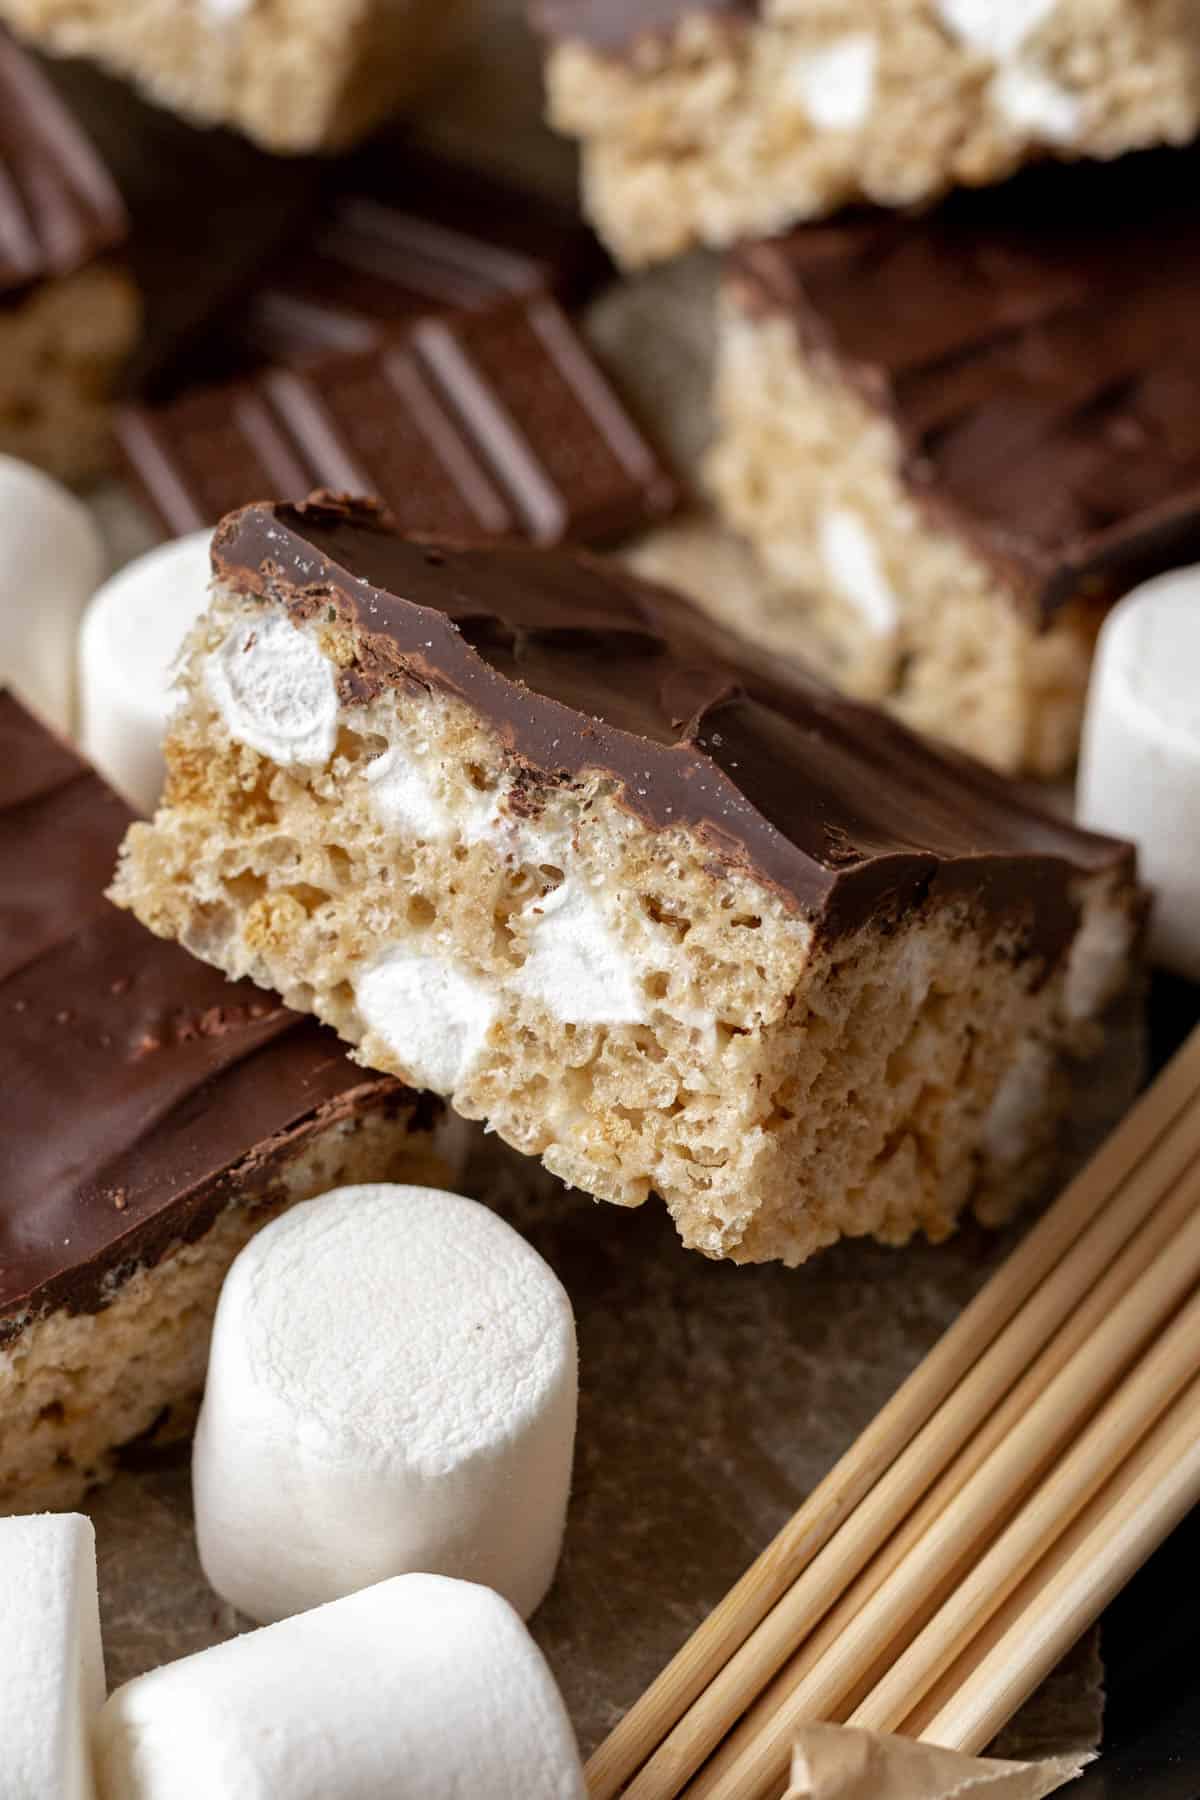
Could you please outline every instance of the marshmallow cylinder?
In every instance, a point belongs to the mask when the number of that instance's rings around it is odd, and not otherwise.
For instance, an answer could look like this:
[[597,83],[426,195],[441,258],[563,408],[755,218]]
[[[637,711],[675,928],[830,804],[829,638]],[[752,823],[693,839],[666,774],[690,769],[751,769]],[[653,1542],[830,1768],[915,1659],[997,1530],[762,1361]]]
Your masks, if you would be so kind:
[[1080,768],[1078,810],[1083,824],[1134,840],[1139,846],[1141,875],[1154,893],[1149,948],[1153,959],[1191,979],[1200,981],[1200,566],[1158,578],[1131,592],[1110,614],[1100,634],[1086,710]]
[[73,1514],[47,1514],[0,1519],[0,1793],[8,1800],[94,1800],[89,1736],[93,1719],[105,1701],[105,1682],[99,1620],[94,1530],[88,1518]]
[[171,688],[173,665],[182,643],[206,604],[210,575],[211,531],[203,530],[156,548],[134,560],[102,586],[89,604],[79,637],[80,738],[86,755],[138,810],[152,813],[160,796],[165,772],[161,744],[173,699]]
[[532,1638],[507,1601],[482,1587],[434,1576],[408,1575],[217,1646],[133,1680],[113,1694],[98,1719],[94,1741],[101,1800],[334,1800],[458,1800],[467,1794],[490,1800],[584,1800],[585,1788],[573,1734],[557,1689]]
[[274,1620],[411,1570],[458,1576],[498,1589],[525,1617],[539,1604],[552,1579],[561,1544],[570,1482],[577,1399],[577,1353],[571,1304],[557,1279],[535,1251],[499,1217],[476,1202],[437,1190],[381,1184],[344,1188],[292,1209],[261,1231],[239,1255],[226,1278],[216,1315],[205,1396],[194,1442],[193,1487],[198,1547],[204,1571],[217,1593],[259,1622]]
[[77,635],[84,610],[105,573],[106,557],[101,537],[86,507],[51,476],[15,458],[0,455],[0,517],[4,524],[0,547],[0,681],[11,686],[30,707],[61,733],[71,733],[75,723]]

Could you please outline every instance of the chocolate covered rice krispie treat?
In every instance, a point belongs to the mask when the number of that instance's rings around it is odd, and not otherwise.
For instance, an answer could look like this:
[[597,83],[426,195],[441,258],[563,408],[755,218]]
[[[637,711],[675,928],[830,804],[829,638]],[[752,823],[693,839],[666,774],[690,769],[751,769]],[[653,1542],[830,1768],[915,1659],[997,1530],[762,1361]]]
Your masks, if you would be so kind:
[[1130,848],[1053,821],[981,767],[939,756],[896,724],[793,671],[763,672],[679,598],[584,555],[510,547],[461,548],[399,537],[368,507],[320,496],[301,507],[256,505],[228,518],[215,536],[212,603],[186,650],[183,701],[170,726],[166,798],[153,823],[131,829],[113,893],[145,922],[232,975],[252,977],[336,1027],[365,1063],[439,1092],[574,1185],[624,1206],[661,1194],[686,1243],[716,1257],[797,1262],[844,1234],[944,1236],[966,1203],[1005,1213],[1045,1175],[1075,1059],[1098,1047],[1105,1007],[1131,976],[1140,909]]
[[699,242],[720,246],[824,215],[858,198],[896,207],[929,200],[952,186],[995,182],[1029,159],[1049,155],[1107,158],[1136,147],[1188,141],[1200,128],[1200,16],[1192,0],[616,0],[532,0],[531,17],[548,40],[548,90],[552,122],[584,143],[584,188],[592,217],[613,251],[629,266],[663,259]]
[[739,248],[727,265],[716,390],[717,431],[708,476],[726,520],[747,538],[766,569],[763,619],[745,618],[743,629],[779,644],[789,626],[798,649],[819,640],[840,685],[1003,769],[1055,776],[1074,760],[1095,632],[1110,603],[1141,578],[1200,558],[1200,240],[1196,227],[1200,152],[1158,151],[1102,167],[1032,169],[1000,188],[954,195],[934,213],[913,219],[874,210]]
[[123,256],[129,225],[122,199],[102,160],[35,63],[0,30],[0,451],[34,463],[63,479],[77,482],[102,471],[109,459],[112,396],[139,334],[141,310],[137,291]]
[[113,1472],[117,1447],[150,1433],[161,1439],[187,1426],[204,1378],[210,1327],[223,1276],[237,1252],[261,1226],[291,1204],[345,1183],[380,1180],[445,1181],[439,1156],[440,1102],[353,1066],[334,1037],[248,984],[236,987],[171,943],[158,942],[102,897],[130,811],[95,773],[6,694],[0,691],[0,1325],[0,1513],[77,1505],[86,1488]]
[[230,125],[274,151],[293,152],[340,148],[357,140],[405,105],[428,77],[463,8],[464,0],[261,0],[0,0],[0,17],[31,42],[58,55],[89,57],[136,82],[151,98],[201,123]]

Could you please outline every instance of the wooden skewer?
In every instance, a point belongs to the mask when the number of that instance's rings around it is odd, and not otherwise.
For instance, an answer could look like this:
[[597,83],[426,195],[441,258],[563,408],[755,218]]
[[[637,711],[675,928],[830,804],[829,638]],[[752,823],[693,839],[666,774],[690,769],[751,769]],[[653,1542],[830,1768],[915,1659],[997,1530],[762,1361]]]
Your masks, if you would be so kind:
[[[984,1289],[905,1386],[691,1641],[706,1667],[712,1655],[712,1620],[738,1611],[739,1645],[626,1791],[627,1800],[666,1800],[678,1793],[796,1649],[807,1638],[971,1436],[984,1423],[1139,1227],[1164,1191],[1200,1153],[1200,1113],[1185,1106],[1200,1088],[1200,1031],[1126,1122]],[[588,1768],[599,1767],[598,1795],[608,1793],[612,1768],[605,1745]],[[694,1678],[688,1645],[659,1681],[684,1662],[671,1695]],[[793,1573],[791,1584],[781,1581],[778,1546],[786,1545]],[[925,1380],[932,1373],[936,1415],[920,1420],[929,1398]],[[853,1530],[837,1530],[853,1510]],[[749,1633],[742,1632],[746,1616],[757,1618]],[[776,1596],[770,1610],[762,1607],[766,1593]],[[748,1615],[734,1604],[745,1597]],[[1121,1183],[1113,1196],[1107,1182]]]
[[[967,1481],[1024,1418],[1047,1385],[1109,1315],[1131,1283],[1137,1280],[1191,1215],[1196,1205],[1194,1190],[1187,1181],[1179,1181],[1084,1301],[1071,1313],[1049,1345],[847,1592],[749,1709],[736,1732],[717,1751],[690,1793],[721,1774],[809,1675],[917,1543],[934,1528]],[[932,1616],[944,1596],[933,1592],[908,1621],[895,1620],[896,1636],[882,1656],[883,1663],[905,1648]],[[864,1695],[884,1671],[880,1667],[863,1684]],[[844,1711],[847,1716],[860,1696],[855,1694]],[[835,1721],[843,1714],[840,1707],[832,1712]]]
[[[893,1639],[896,1622],[908,1620],[982,1545],[1073,1436],[1156,1330],[1160,1329],[1200,1278],[1200,1210],[1193,1207],[1192,1216],[1140,1280],[1130,1288],[1102,1326],[1048,1385],[1022,1422],[977,1470],[939,1520],[872,1597],[809,1674],[797,1684],[761,1729],[736,1732],[729,1749],[687,1789],[689,1800],[765,1800],[783,1789],[797,1725],[808,1720],[834,1718]],[[1200,1200],[1200,1180],[1191,1179],[1192,1201]]]
[[1200,1297],[1197,1293],[1134,1370],[997,1541],[974,1566],[932,1620],[849,1717],[849,1724],[881,1732],[896,1731],[1101,1489],[1192,1380],[1200,1376]]
[[[1102,1198],[1118,1191],[1142,1165],[1200,1087],[1200,1034],[1198,1030],[1081,1175],[1072,1183],[914,1373],[593,1755],[586,1770],[592,1800],[613,1800],[764,1619],[801,1573],[952,1391],[1051,1269],[1065,1257]],[[687,1777],[718,1740],[696,1740]]]
[[1193,1383],[1011,1601],[998,1632],[978,1659],[968,1658],[961,1671],[956,1667],[950,1695],[924,1725],[920,1735],[928,1741],[972,1753],[982,1751],[1142,1564],[1200,1499],[1200,1382]]

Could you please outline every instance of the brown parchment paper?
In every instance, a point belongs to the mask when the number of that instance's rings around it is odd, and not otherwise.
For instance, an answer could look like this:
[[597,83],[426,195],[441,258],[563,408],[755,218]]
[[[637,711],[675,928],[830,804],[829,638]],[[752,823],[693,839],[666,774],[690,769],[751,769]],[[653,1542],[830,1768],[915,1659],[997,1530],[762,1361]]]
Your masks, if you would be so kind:
[[1084,1759],[1065,1754],[1034,1763],[976,1758],[895,1737],[835,1726],[813,1725],[801,1733],[794,1753],[790,1786],[783,1800],[1041,1800],[1080,1774]]
[[[561,1574],[532,1625],[565,1694],[585,1755],[597,1744],[925,1353],[1015,1240],[1019,1226],[999,1237],[970,1224],[947,1245],[893,1252],[868,1243],[841,1244],[799,1271],[715,1265],[682,1251],[661,1206],[626,1213],[566,1191],[489,1138],[482,1139],[464,1188],[494,1206],[524,1232],[557,1270],[573,1298],[579,1325],[582,1386],[575,1480]],[[97,1529],[106,1653],[110,1684],[217,1642],[247,1626],[206,1587],[193,1548],[186,1446],[165,1453],[128,1453],[123,1471],[88,1507]],[[712,263],[700,258],[609,293],[591,313],[594,339],[679,460],[691,466],[707,432],[706,382],[711,348]],[[426,125],[434,141],[560,190],[572,179],[571,158],[540,126],[535,56],[517,21],[518,0],[490,0],[474,50],[448,71]],[[1098,1741],[1101,1673],[1094,1637],[1085,1641],[1006,1733],[1000,1754],[1081,1756]],[[1139,1031],[1131,1015],[1114,1035],[1102,1079],[1089,1081],[1072,1133],[1077,1161],[1129,1104],[1140,1064]],[[149,541],[135,509],[115,486],[97,498],[97,512],[118,562]]]

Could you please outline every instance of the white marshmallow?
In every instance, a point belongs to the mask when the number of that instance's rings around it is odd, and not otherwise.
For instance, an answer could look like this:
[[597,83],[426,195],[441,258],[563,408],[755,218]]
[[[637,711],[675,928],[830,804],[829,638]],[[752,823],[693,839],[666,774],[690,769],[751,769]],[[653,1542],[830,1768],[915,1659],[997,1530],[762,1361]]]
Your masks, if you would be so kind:
[[98,530],[86,507],[51,477],[18,459],[0,455],[0,517],[3,521],[3,538],[0,542],[0,681],[10,684],[26,702],[60,732],[70,733],[75,723],[76,639],[82,613],[105,574],[106,558]]
[[216,1591],[259,1622],[277,1619],[398,1573],[417,1570],[460,1576],[493,1586],[528,1616],[550,1585],[560,1548],[570,1482],[577,1395],[575,1331],[569,1299],[545,1262],[503,1220],[478,1203],[439,1191],[381,1184],[346,1188],[294,1208],[257,1235],[235,1261],[221,1294],[193,1460],[197,1539],[203,1568]]
[[266,1629],[249,1633],[135,1679],[115,1692],[99,1716],[94,1739],[102,1800],[389,1800],[584,1800],[585,1788],[573,1734],[559,1693],[536,1645],[507,1602],[483,1587],[416,1573],[387,1582]]
[[99,589],[85,615],[79,642],[80,739],[86,755],[141,812],[152,813],[160,796],[165,772],[161,747],[167,721],[177,699],[172,692],[173,667],[182,643],[206,605],[210,573],[211,531],[204,530],[158,547],[135,559]]
[[364,771],[372,808],[382,824],[389,828],[431,843],[447,841],[455,835],[457,827],[453,812],[437,792],[428,769],[407,757],[399,746],[394,745],[368,763]]
[[1001,61],[1014,57],[1028,38],[1055,10],[1058,0],[937,0],[937,9],[944,23],[960,40],[993,60]]
[[894,631],[899,621],[899,604],[886,576],[873,539],[858,514],[844,506],[830,510],[823,515],[819,529],[820,552],[829,581],[859,613],[865,625],[876,634],[887,635]]
[[338,705],[334,667],[308,635],[277,614],[265,614],[259,619],[239,622],[205,663],[206,684],[232,738],[282,765],[323,765],[331,757],[337,737]]
[[1111,612],[1099,636],[1085,718],[1079,780],[1078,813],[1083,824],[1135,840],[1139,844],[1141,873],[1154,894],[1150,939],[1151,956],[1185,976],[1200,981],[1200,566],[1155,579],[1134,590]]
[[355,983],[355,1004],[364,1023],[398,1057],[413,1083],[450,1096],[469,1074],[485,1042],[498,1007],[498,996],[442,957],[397,946],[384,953],[360,974]]
[[834,41],[821,51],[806,53],[796,61],[791,72],[792,87],[798,101],[812,124],[823,130],[857,130],[867,121],[873,103],[878,57],[878,45],[874,35],[865,32],[849,34]]
[[89,1519],[77,1514],[43,1515],[0,1519],[0,1792],[6,1800],[92,1800],[94,1789],[88,1738],[92,1719],[105,1701],[105,1681],[99,1621],[94,1531]]
[[565,1023],[637,1023],[645,1018],[645,1005],[634,964],[614,934],[595,898],[578,882],[569,879],[525,909],[523,919],[528,929],[530,952],[511,985],[517,991],[540,1002],[554,1018]]
[[989,98],[993,107],[1008,124],[1021,132],[1050,144],[1069,144],[1079,136],[1084,123],[1084,105],[1082,99],[1033,66],[1015,63],[998,71],[989,85]]

